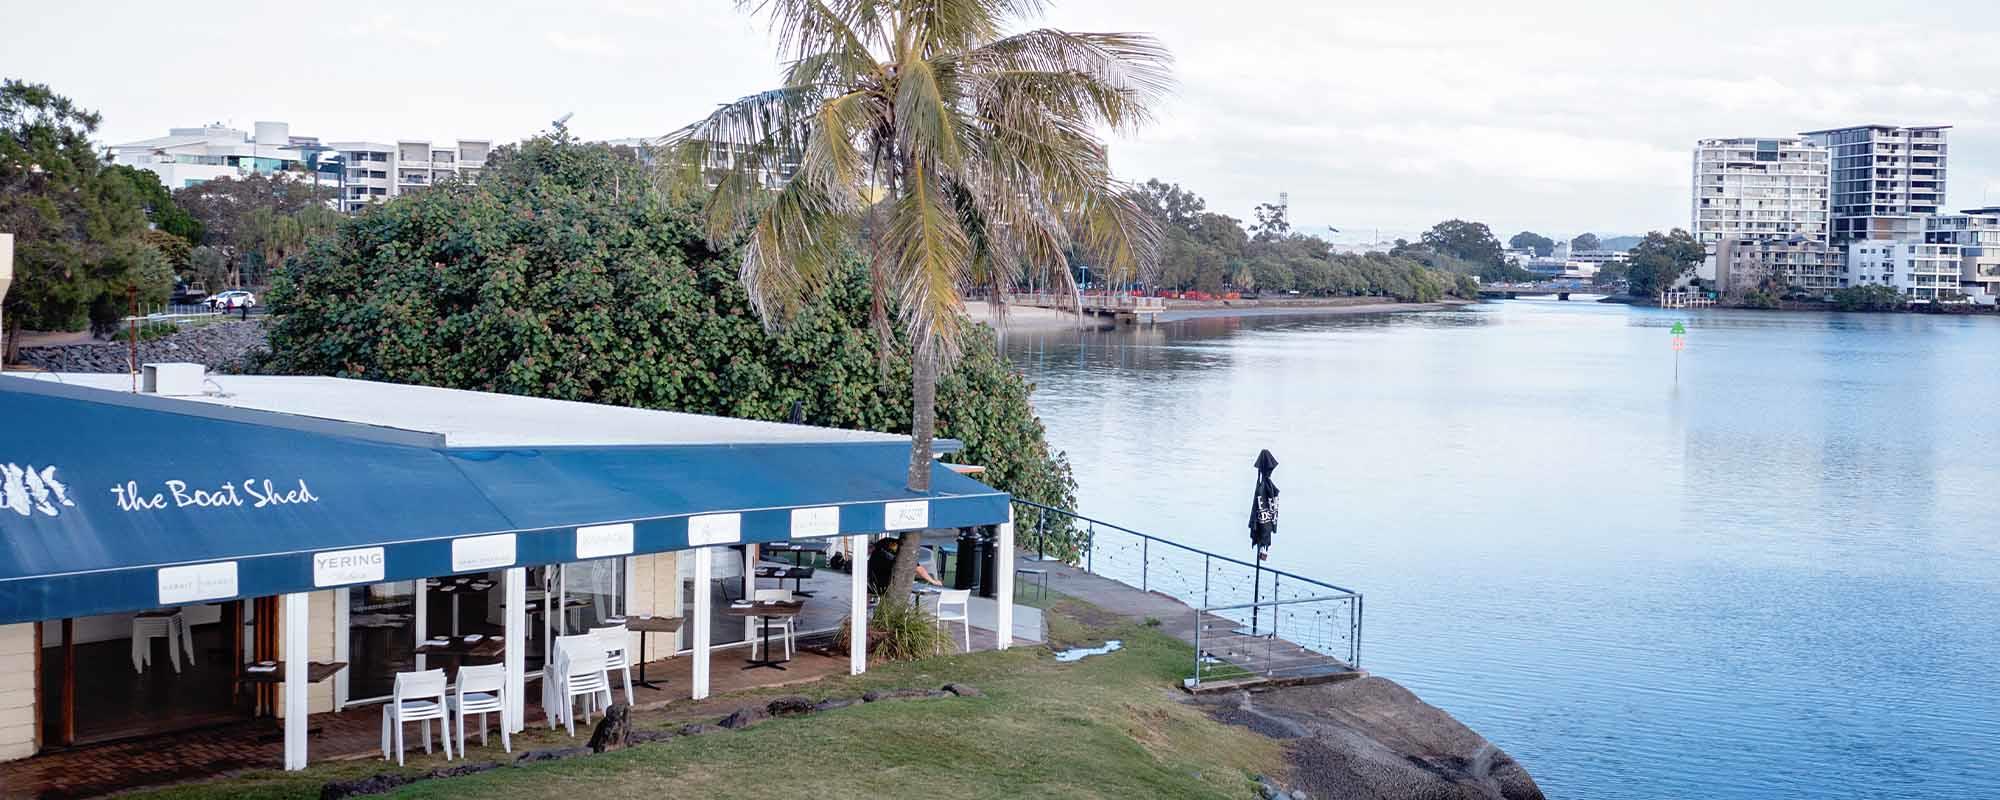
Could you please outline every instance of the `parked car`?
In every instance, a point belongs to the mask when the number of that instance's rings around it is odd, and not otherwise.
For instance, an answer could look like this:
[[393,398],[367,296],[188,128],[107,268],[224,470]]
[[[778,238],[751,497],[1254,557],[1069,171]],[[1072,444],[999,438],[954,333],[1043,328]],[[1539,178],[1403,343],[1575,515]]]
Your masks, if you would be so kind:
[[240,308],[254,308],[257,304],[257,299],[253,293],[243,290],[229,290],[210,296],[205,302],[210,308],[218,310],[232,310]]
[[204,302],[207,297],[206,291],[198,286],[179,285],[173,291],[170,298],[170,302],[177,305],[192,305]]

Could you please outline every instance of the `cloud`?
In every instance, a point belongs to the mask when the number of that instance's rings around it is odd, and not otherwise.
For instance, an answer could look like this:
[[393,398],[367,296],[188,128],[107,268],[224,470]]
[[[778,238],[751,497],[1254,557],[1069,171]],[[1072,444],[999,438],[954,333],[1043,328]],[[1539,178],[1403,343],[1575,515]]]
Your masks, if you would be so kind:
[[369,16],[348,26],[348,34],[360,38],[431,48],[442,47],[450,41],[450,37],[436,26],[428,24],[410,24],[390,13]]
[[600,35],[590,33],[576,34],[557,31],[551,31],[546,34],[545,38],[548,44],[557,50],[570,53],[602,57],[615,57],[623,54],[623,49],[614,43]]

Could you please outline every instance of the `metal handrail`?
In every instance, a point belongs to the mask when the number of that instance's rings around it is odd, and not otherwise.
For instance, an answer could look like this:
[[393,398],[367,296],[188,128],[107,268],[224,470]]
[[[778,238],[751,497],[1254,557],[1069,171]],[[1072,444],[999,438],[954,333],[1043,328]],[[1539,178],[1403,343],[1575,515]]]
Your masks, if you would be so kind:
[[1014,498],[1014,503],[1038,509],[1045,512],[1052,512],[1095,525],[1099,525],[1208,558],[1264,571],[1279,576],[1334,590],[1349,595],[1362,594],[1357,591],[1274,568],[1195,548],[1181,543],[1133,530],[1122,526],[1032,501]]
[[[1348,663],[1356,668],[1360,664],[1364,599],[1362,593],[1348,588],[1247,561],[1214,553],[1108,522],[1029,500],[1013,498],[1013,502],[1038,511],[1038,538],[1046,540],[1046,515],[1053,513],[1085,525],[1088,532],[1081,546],[1082,567],[1087,572],[1129,584],[1131,579],[1097,572],[1095,560],[1097,526],[1136,537],[1140,540],[1139,590],[1151,592],[1151,545],[1155,542],[1178,551],[1201,557],[1203,561],[1201,596],[1198,604],[1190,597],[1181,599],[1194,607],[1197,620],[1196,681],[1198,685],[1202,653],[1200,647],[1199,621],[1203,615],[1222,612],[1271,608],[1274,634],[1277,623],[1277,606],[1319,602],[1351,602]],[[1261,586],[1261,573],[1271,573],[1271,599],[1221,606],[1210,605],[1210,582],[1216,562],[1251,570],[1253,582]],[[1279,593],[1279,586],[1284,579],[1332,593],[1300,598],[1283,599]],[[1043,549],[1044,541],[1037,541],[1037,549]]]

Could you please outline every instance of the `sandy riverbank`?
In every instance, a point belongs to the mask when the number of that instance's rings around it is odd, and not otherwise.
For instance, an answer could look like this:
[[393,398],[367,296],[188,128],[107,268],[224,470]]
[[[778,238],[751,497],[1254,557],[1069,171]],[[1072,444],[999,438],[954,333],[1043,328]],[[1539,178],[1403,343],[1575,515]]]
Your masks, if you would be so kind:
[[[1237,305],[1218,305],[1210,303],[1184,305],[1170,301],[1169,310],[1160,315],[1159,322],[1230,317],[1368,314],[1444,310],[1468,305],[1469,301],[1451,300],[1429,303],[1370,302],[1363,298],[1338,298],[1359,302],[1243,301]],[[1007,310],[1004,324],[1008,332],[1074,330],[1077,326],[1076,316],[1050,309],[1015,306]],[[967,305],[968,314],[973,320],[990,326],[995,324],[994,310],[982,301]],[[1094,328],[1112,328],[1110,321],[1093,318],[1085,321],[1085,325]]]

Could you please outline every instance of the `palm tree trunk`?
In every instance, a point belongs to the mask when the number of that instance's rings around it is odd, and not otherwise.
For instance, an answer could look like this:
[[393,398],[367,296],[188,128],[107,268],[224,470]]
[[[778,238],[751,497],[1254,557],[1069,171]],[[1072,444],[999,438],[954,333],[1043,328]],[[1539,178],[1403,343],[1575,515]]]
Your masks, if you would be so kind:
[[[907,485],[912,492],[929,493],[933,440],[936,427],[936,412],[935,401],[938,366],[935,348],[920,344],[912,349],[913,416],[911,456]],[[903,602],[908,598],[915,574],[923,530],[903,532],[884,600]]]

